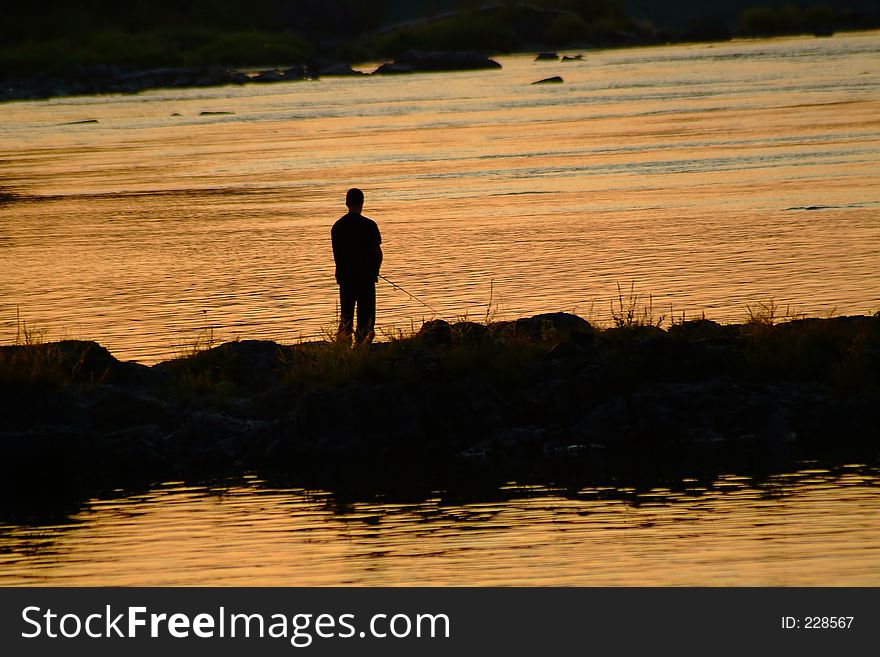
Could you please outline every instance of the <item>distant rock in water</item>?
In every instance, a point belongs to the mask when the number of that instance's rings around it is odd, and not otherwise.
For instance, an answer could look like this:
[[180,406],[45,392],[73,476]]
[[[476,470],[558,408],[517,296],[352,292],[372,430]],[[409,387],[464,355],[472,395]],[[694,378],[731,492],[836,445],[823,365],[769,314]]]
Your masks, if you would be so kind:
[[295,66],[283,70],[275,69],[269,69],[261,71],[251,77],[246,81],[256,83],[270,83],[290,81],[301,81],[309,78],[308,69],[304,66]]
[[328,66],[319,69],[318,74],[321,77],[361,76],[367,75],[365,73],[355,70],[348,64],[338,64],[334,65]]
[[554,52],[541,52],[535,57],[535,61],[559,61],[559,55]]
[[276,70],[264,70],[251,77],[250,81],[257,83],[267,83],[284,81],[286,79],[284,74]]
[[384,64],[377,69],[373,74],[396,74],[422,72],[433,72],[488,69],[501,68],[500,64],[480,53],[472,52],[410,52],[398,58],[393,62]]
[[231,115],[235,112],[227,111],[202,111],[198,116],[208,116],[227,115]]
[[295,66],[284,69],[282,73],[284,77],[284,80],[291,81],[308,80],[311,76],[308,67],[302,65]]
[[92,124],[96,124],[100,122],[96,119],[84,119],[86,120],[81,120],[63,123],[58,125],[75,125]]
[[570,56],[567,55],[562,57],[562,62],[583,61],[583,55],[579,54],[578,55]]
[[559,76],[554,76],[547,78],[531,83],[534,85],[545,84],[556,84],[564,82],[563,78]]

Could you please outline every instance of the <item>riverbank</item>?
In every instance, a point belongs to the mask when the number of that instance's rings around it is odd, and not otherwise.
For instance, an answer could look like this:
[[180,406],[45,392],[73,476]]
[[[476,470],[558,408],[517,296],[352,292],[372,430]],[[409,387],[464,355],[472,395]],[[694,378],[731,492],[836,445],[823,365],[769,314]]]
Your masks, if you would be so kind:
[[[387,50],[396,54],[386,56],[375,54],[364,60],[346,60],[326,54],[281,65],[264,63],[237,66],[220,64],[138,66],[130,64],[92,63],[47,66],[39,72],[21,73],[0,72],[0,102],[39,100],[62,97],[119,94],[134,94],[151,90],[217,87],[288,82],[311,82],[330,77],[367,77],[371,75],[405,74],[503,68],[484,50],[421,50],[413,47]],[[598,49],[668,45],[697,42],[730,41],[732,34],[707,31],[673,37],[658,33],[616,32],[594,42],[577,44],[561,48],[558,55],[554,48],[537,43],[528,48],[496,49],[499,53],[532,55],[543,61],[558,61],[563,65],[558,71],[563,74],[570,62],[588,62],[592,51]],[[362,65],[351,61],[383,62],[378,64]],[[814,35],[823,38],[833,36],[829,33]],[[560,83],[565,79],[557,76]]]
[[809,450],[813,446],[847,450],[848,444],[880,452],[880,315],[798,320],[781,323],[758,317],[744,324],[722,325],[705,319],[675,323],[667,331],[631,316],[618,316],[615,328],[597,329],[578,316],[560,313],[486,324],[433,320],[413,335],[355,350],[329,342],[284,345],[260,341],[233,342],[150,367],[133,362],[120,362],[96,342],[70,341],[0,347],[0,462],[6,487],[36,480],[124,482],[173,478],[198,473],[232,473],[267,468],[283,472],[315,462],[355,463],[373,459],[414,465],[439,460],[491,466],[513,460],[536,463],[550,458],[589,463],[619,453],[661,454],[673,450],[697,454],[723,449],[743,454]]
[[663,9],[648,5],[629,9],[614,0],[474,3],[468,6],[449,0],[424,6],[412,3],[352,2],[341,0],[296,4],[267,0],[254,4],[233,0],[162,6],[97,2],[82,8],[54,0],[40,4],[11,7],[4,25],[0,26],[0,100],[19,100],[83,94],[130,93],[161,87],[209,86],[247,83],[252,71],[264,71],[254,81],[263,82],[296,79],[288,71],[307,71],[307,77],[351,71],[350,63],[400,60],[410,53],[522,53],[555,50],[577,51],[674,43],[723,41],[738,38],[798,35],[830,36],[837,32],[880,28],[880,14],[856,0],[854,5],[768,8],[748,5],[738,0],[726,7]]

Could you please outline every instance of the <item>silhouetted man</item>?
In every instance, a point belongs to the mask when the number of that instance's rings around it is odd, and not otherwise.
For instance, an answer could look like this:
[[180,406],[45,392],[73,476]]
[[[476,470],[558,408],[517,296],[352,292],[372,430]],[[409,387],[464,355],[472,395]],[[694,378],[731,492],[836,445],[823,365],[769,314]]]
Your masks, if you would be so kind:
[[350,342],[352,337],[355,306],[357,306],[357,330],[355,334],[356,344],[369,343],[373,341],[376,309],[376,285],[383,256],[381,248],[381,235],[375,222],[362,215],[364,196],[360,189],[354,188],[347,191],[346,202],[349,212],[334,223],[331,233],[333,251],[336,267],[335,277],[340,289],[340,321],[338,339]]

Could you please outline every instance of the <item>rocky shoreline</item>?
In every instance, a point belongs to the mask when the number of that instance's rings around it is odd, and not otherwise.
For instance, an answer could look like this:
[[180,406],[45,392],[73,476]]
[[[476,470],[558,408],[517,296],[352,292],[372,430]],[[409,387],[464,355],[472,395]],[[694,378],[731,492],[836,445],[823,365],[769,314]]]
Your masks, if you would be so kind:
[[780,324],[721,325],[704,319],[680,323],[665,330],[645,324],[600,330],[575,315],[558,313],[493,324],[427,322],[415,336],[354,350],[330,343],[283,345],[262,341],[231,342],[187,357],[150,366],[119,361],[97,343],[78,341],[0,347],[0,462],[6,487],[33,479],[125,481],[185,476],[194,472],[238,473],[268,467],[283,471],[316,461],[341,463],[377,459],[406,463],[446,460],[490,465],[512,460],[535,462],[550,459],[597,462],[617,454],[681,452],[699,456],[721,449],[741,453],[776,454],[822,446],[844,449],[855,444],[880,457],[880,316],[797,320]]
[[316,63],[251,71],[246,69],[222,66],[200,67],[169,67],[149,69],[136,69],[107,65],[74,68],[65,75],[55,75],[13,78],[0,80],[0,102],[7,101],[36,100],[49,98],[81,95],[132,94],[153,89],[194,88],[316,80],[324,77],[359,76],[501,68],[500,64],[480,53],[468,52],[408,52],[368,73],[361,72],[344,63]]

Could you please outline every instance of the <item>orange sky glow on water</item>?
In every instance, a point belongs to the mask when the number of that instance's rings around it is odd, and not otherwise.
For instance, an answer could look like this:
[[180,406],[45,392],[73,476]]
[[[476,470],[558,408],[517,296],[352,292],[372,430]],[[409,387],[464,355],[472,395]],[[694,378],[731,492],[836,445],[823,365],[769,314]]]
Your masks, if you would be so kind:
[[[598,322],[606,320],[618,286],[652,298],[656,314],[701,314],[723,321],[743,320],[747,305],[773,300],[782,309],[811,315],[869,313],[880,309],[880,222],[880,70],[876,32],[829,39],[795,39],[596,52],[574,63],[536,63],[528,57],[502,57],[503,70],[144,93],[137,95],[4,104],[0,148],[2,184],[22,198],[0,207],[1,280],[0,342],[15,340],[17,315],[57,337],[96,339],[120,357],[152,362],[169,357],[211,325],[217,339],[264,338],[286,341],[322,335],[334,322],[336,296],[328,228],[343,211],[344,190],[356,184],[368,192],[365,213],[379,222],[385,243],[385,274],[450,319],[485,315],[491,295],[499,319],[550,311],[576,312]],[[379,293],[379,336],[418,325],[433,313],[383,283]],[[565,85],[531,87],[528,82],[559,70]],[[61,125],[86,118],[99,119],[97,124]],[[228,115],[200,116],[202,111],[230,111]]]
[[341,512],[327,493],[265,488],[255,478],[246,486],[211,490],[170,484],[144,494],[116,500],[92,501],[65,525],[0,531],[0,583],[76,586],[199,585],[233,586],[438,585],[721,586],[880,585],[876,545],[880,544],[880,515],[875,478],[853,469],[833,479],[825,470],[778,476],[756,487],[746,477],[724,476],[708,487],[693,482],[683,493],[659,489],[630,494],[630,500],[603,499],[603,489],[584,489],[574,499],[548,491],[514,492],[509,500],[457,505],[443,501],[355,503]]

